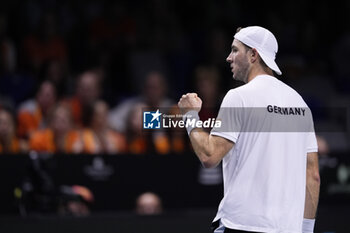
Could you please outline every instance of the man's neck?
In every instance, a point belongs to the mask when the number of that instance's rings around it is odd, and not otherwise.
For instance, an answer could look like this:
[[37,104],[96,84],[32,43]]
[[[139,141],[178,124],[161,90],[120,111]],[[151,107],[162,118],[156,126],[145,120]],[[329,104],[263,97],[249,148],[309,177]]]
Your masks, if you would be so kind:
[[273,76],[273,73],[271,69],[264,69],[261,67],[259,67],[255,69],[252,69],[248,76],[248,82],[252,81],[254,78],[260,75],[266,75]]

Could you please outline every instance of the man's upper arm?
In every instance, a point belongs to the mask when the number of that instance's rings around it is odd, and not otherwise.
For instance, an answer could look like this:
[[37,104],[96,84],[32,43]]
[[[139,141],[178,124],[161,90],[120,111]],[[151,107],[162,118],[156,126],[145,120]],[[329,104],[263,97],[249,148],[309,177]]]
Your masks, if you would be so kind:
[[317,169],[318,171],[318,153],[316,152],[310,152],[308,153],[307,154],[307,169]]
[[308,178],[311,178],[318,181],[320,180],[319,173],[318,155],[318,153],[316,152],[310,152],[308,153],[307,154],[307,174]]

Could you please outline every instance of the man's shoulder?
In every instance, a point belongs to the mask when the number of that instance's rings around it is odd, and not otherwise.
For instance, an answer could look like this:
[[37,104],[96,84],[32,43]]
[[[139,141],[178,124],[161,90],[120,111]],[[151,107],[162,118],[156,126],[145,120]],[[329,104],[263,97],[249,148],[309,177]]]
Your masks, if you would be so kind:
[[250,93],[254,92],[254,88],[255,89],[253,85],[248,85],[249,83],[242,85],[229,90],[226,94],[226,96],[230,96],[238,98],[244,98],[244,96],[250,95]]
[[239,107],[237,106],[242,107],[243,105],[243,99],[238,88],[234,88],[234,89],[229,90],[224,97],[221,107],[230,107],[234,106]]
[[[300,94],[292,87],[286,83],[284,81],[272,76],[265,76],[268,77],[264,82],[263,87],[265,88],[261,88],[262,93],[265,93],[266,95],[270,94],[274,96],[274,95],[278,95],[282,99],[283,99],[298,103],[299,101],[304,102],[304,101]],[[257,85],[257,86],[261,87],[258,85]]]
[[280,84],[280,85],[284,87],[282,91],[284,93],[290,97],[289,99],[294,102],[295,100],[295,104],[300,105],[306,105],[306,104],[304,100],[300,94],[299,94],[297,90],[296,90],[292,87],[285,83],[279,80]]
[[241,87],[239,87],[231,89],[226,93],[225,98],[227,97],[231,97],[236,96],[236,97],[240,96],[240,94],[241,90],[242,92]]

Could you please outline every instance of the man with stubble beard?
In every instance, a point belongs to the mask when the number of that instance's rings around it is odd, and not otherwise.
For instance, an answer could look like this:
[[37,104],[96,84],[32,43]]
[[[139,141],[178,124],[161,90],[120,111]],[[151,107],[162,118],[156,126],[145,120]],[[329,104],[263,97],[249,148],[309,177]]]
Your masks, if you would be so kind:
[[[196,155],[205,167],[216,167],[222,160],[224,183],[224,196],[219,206],[217,214],[213,222],[213,233],[229,232],[283,232],[308,233],[313,232],[319,195],[320,180],[318,168],[318,151],[313,125],[312,115],[308,107],[300,95],[293,89],[274,77],[274,73],[282,74],[275,61],[278,45],[275,36],[267,29],[257,26],[251,26],[237,30],[231,48],[231,52],[226,60],[230,65],[235,80],[243,81],[246,85],[230,90],[223,99],[217,119],[221,121],[221,127],[214,127],[210,133],[205,132],[202,128],[197,128],[190,124],[186,125],[188,134]],[[186,121],[200,120],[198,114],[203,103],[196,93],[189,93],[181,97],[178,105]]]

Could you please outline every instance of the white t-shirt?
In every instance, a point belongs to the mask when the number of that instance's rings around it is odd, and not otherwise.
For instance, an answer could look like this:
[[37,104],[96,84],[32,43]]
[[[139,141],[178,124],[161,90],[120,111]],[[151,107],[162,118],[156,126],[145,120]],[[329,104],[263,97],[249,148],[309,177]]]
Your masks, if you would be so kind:
[[305,200],[307,152],[317,152],[317,144],[313,126],[312,116],[310,110],[299,94],[290,87],[272,76],[264,75],[259,75],[247,84],[229,91],[224,98],[217,119],[222,121],[222,128],[214,128],[210,134],[225,138],[235,143],[233,147],[223,159],[224,196],[219,206],[218,213],[214,220],[221,219],[224,226],[233,229],[273,233],[278,232],[301,232]]

